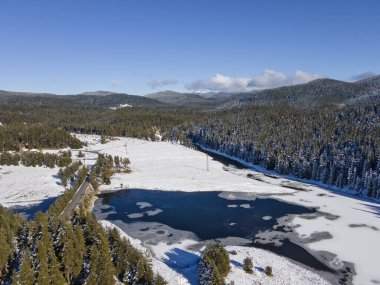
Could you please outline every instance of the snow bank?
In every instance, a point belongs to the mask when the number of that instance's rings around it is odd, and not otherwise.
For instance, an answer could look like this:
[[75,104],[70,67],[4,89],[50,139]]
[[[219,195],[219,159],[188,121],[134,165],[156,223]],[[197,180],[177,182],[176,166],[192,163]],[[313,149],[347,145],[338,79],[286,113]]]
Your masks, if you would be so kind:
[[[255,248],[250,248],[238,246],[227,246],[226,248],[228,252],[236,251],[237,255],[229,255],[230,259],[231,271],[226,279],[227,283],[233,281],[237,284],[241,285],[264,284],[271,284],[275,285],[284,284],[300,285],[311,284],[316,285],[331,284],[318,275],[290,262],[287,259],[267,251]],[[243,261],[246,257],[250,257],[253,261],[254,273],[250,275],[243,270]],[[271,266],[273,271],[273,276],[269,277],[265,274],[265,266]]]
[[[249,247],[235,246],[227,246],[226,248],[229,252],[236,251],[236,255],[230,254],[230,259],[231,271],[225,280],[227,284],[232,281],[237,285],[268,284],[281,284],[304,285],[308,284],[319,285],[327,285],[329,283],[317,274],[307,270],[300,266],[294,264],[285,258],[276,255],[270,252],[263,250]],[[152,266],[154,271],[162,275],[168,283],[173,285],[182,284],[197,284],[197,276],[198,264],[202,249],[197,251],[189,250],[189,246],[193,245],[197,242],[190,240],[185,240],[180,243],[169,245],[161,243],[155,246],[149,247],[153,254],[152,258]],[[104,227],[117,228],[122,236],[128,238],[133,246],[144,253],[147,248],[143,246],[140,241],[129,236],[114,224],[108,221],[102,220],[101,223]],[[243,261],[245,257],[251,257],[254,265],[254,274],[249,274],[245,273],[242,267]],[[263,272],[266,265],[272,266],[273,270],[273,276],[269,277]]]
[[[152,260],[151,264],[155,273],[159,273],[166,280],[171,284],[175,285],[184,284],[189,284],[186,278],[176,271],[168,266],[161,260],[153,256],[151,259]],[[113,228],[117,228],[121,235],[123,237],[127,238],[133,246],[142,252],[146,252],[147,248],[142,245],[140,240],[131,237],[114,224],[110,222],[105,220],[101,220],[100,222],[104,227]]]

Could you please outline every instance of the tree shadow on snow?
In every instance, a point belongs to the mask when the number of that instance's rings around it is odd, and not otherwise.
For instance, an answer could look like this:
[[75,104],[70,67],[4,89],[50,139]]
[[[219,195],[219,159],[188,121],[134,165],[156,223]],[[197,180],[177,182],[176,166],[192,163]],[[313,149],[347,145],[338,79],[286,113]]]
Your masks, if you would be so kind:
[[230,260],[230,263],[236,267],[241,268],[242,270],[243,266],[242,263],[239,262],[234,260]]
[[35,214],[39,211],[43,212],[47,211],[51,204],[53,204],[56,199],[56,197],[51,197],[53,198],[48,198],[42,201],[41,203],[29,206],[16,206],[11,208],[11,210],[17,214],[18,214],[29,220],[30,219],[34,218]]
[[52,177],[56,179],[60,180],[60,178],[58,174],[53,174]]
[[57,174],[53,174],[52,177],[57,180],[59,180],[55,182],[57,185],[62,186],[62,183],[59,176]]
[[360,204],[363,205],[367,207],[369,209],[367,210],[360,209],[354,208],[357,210],[366,212],[371,213],[373,214],[379,218],[380,218],[380,206],[371,205],[363,203]]
[[193,253],[178,248],[174,248],[164,254],[167,256],[162,261],[172,269],[187,279],[190,284],[198,284],[198,280],[197,276],[198,266],[200,260],[199,256]]

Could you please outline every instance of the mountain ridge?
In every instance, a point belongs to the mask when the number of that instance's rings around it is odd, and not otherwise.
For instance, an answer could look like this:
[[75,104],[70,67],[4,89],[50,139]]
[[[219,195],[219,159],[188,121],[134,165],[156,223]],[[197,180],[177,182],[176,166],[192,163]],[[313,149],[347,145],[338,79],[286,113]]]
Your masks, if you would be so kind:
[[178,107],[212,109],[217,108],[225,108],[240,107],[248,105],[273,105],[284,104],[304,108],[336,107],[349,106],[360,104],[364,105],[373,103],[380,102],[380,75],[353,82],[349,82],[326,78],[317,79],[307,83],[268,89],[254,90],[247,92],[234,93],[230,92],[211,92],[199,93],[179,92],[168,90],[147,94],[143,96],[99,90],[70,95],[58,95],[51,93],[39,93],[10,91],[0,90],[0,103],[3,104],[39,105],[48,104],[67,104],[84,105],[100,107],[113,107],[122,104],[127,104],[140,107]]
[[125,93],[93,94],[95,92],[89,92],[86,94],[64,95],[59,95],[48,93],[42,93],[20,92],[0,90],[0,104],[27,105],[51,105],[60,104],[64,106],[72,106],[70,105],[79,106],[105,108],[114,107],[120,105],[127,104],[136,107],[165,107],[167,104],[154,99],[136,95],[130,95]]

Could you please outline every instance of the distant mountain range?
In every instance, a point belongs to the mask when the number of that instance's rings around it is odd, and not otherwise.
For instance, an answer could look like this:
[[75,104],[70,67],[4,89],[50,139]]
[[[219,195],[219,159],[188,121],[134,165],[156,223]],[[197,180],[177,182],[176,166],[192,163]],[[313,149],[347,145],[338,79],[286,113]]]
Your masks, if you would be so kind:
[[347,82],[329,79],[318,79],[305,84],[287,86],[271,89],[258,90],[242,93],[219,93],[215,92],[203,93],[182,93],[168,90],[149,94],[142,96],[131,95],[123,93],[115,93],[108,91],[100,91],[86,92],[75,95],[58,95],[46,93],[37,93],[2,91],[0,89],[0,104],[33,105],[37,104],[40,105],[59,104],[66,105],[81,105],[99,107],[113,107],[126,104],[136,107],[168,107],[172,106],[194,108],[204,108],[208,109],[217,108],[227,108],[244,106],[249,105],[267,105],[286,104],[303,108],[315,108],[335,106],[340,107],[361,104],[363,105],[380,102],[380,76],[377,76],[354,82]]
[[147,97],[152,98],[165,103],[180,106],[205,107],[216,107],[220,108],[229,107],[236,107],[248,105],[267,105],[284,104],[284,103],[298,107],[315,108],[333,106],[344,106],[356,104],[368,104],[380,101],[380,75],[370,78],[354,82],[347,82],[329,79],[318,79],[305,84],[294,85],[270,89],[258,90],[242,93],[181,93],[170,91],[164,91],[146,95]]
[[356,104],[368,104],[376,102],[380,102],[380,75],[370,78],[354,82],[347,82],[329,79],[318,79],[305,84],[281,87],[272,89],[261,90],[243,94],[239,94],[231,97],[231,100],[224,107],[240,106],[247,105],[270,105],[284,103],[299,107],[313,108],[333,106],[344,106]]
[[63,106],[72,106],[97,107],[102,107],[109,108],[122,105],[129,105],[135,107],[165,107],[167,104],[161,102],[153,99],[142,96],[130,95],[122,93],[114,93],[106,91],[100,91],[90,92],[74,95],[59,95],[43,93],[13,92],[0,90],[0,104],[29,105],[52,105],[59,104]]
[[151,98],[159,101],[165,103],[178,106],[185,107],[200,107],[211,108],[220,106],[228,102],[231,95],[232,94],[222,93],[182,93],[168,90],[166,91],[162,91],[145,95],[145,97]]

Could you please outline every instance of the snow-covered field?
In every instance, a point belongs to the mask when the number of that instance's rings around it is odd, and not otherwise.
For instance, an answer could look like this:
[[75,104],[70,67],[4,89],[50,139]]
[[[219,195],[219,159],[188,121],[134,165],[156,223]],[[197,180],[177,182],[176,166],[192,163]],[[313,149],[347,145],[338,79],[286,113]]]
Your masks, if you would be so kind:
[[[118,174],[114,175],[110,185],[102,186],[101,190],[107,190],[120,189],[120,184],[126,185],[130,188],[153,189],[179,191],[234,191],[245,192],[268,193],[272,194],[279,193],[292,193],[296,190],[281,187],[280,185],[272,185],[264,183],[244,177],[225,171],[222,163],[208,159],[209,171],[207,171],[207,156],[203,153],[177,144],[173,144],[169,142],[152,142],[141,140],[120,138],[102,145],[99,142],[99,137],[84,135],[77,135],[78,138],[89,143],[85,149],[91,151],[98,151],[104,153],[126,157],[130,159],[131,163],[132,173],[127,175],[123,174]],[[94,158],[94,153],[85,153],[87,157]]]
[[[87,141],[89,145],[82,149],[86,164],[94,164],[98,152],[127,157],[131,160],[132,174],[116,174],[112,179],[112,185],[102,185],[101,191],[118,190],[122,187],[176,191],[214,191],[247,192],[270,196],[284,201],[310,207],[318,207],[319,211],[340,217],[336,219],[329,219],[324,216],[312,219],[295,218],[292,222],[301,238],[308,238],[312,234],[318,232],[329,232],[333,238],[306,244],[309,249],[320,251],[327,251],[337,255],[332,266],[339,266],[341,260],[354,263],[357,275],[354,276],[354,284],[380,284],[380,276],[377,259],[380,254],[380,205],[375,202],[317,186],[293,180],[289,177],[271,177],[257,171],[227,167],[220,163],[209,158],[203,153],[180,145],[167,142],[152,142],[134,139],[119,138],[100,145],[100,136],[76,135],[79,139]],[[285,259],[267,251],[243,247],[233,247],[239,254],[231,257],[233,270],[226,280],[234,280],[236,284],[252,284],[256,281],[266,284],[324,284],[325,281],[314,273],[292,263]],[[58,196],[64,189],[59,183],[57,176],[57,168],[13,166],[1,166],[0,171],[0,203],[7,207],[31,205],[39,203],[45,199]],[[154,266],[172,284],[186,284],[195,277],[196,268],[192,266],[179,269],[170,268],[164,261],[167,254],[173,255],[174,246],[160,245],[151,248],[156,256],[153,260]],[[243,272],[240,265],[245,255],[251,255],[255,265],[259,268],[272,264],[275,273],[279,269],[282,273],[270,279],[258,269],[255,275],[248,275]],[[180,249],[194,255],[199,255],[199,251],[190,252],[185,246],[193,241],[184,241]],[[73,159],[77,159],[78,151],[72,151]]]
[[[380,255],[380,205],[374,202],[309,184],[290,180],[282,177],[274,178],[252,170],[228,169],[231,171],[225,171],[225,167],[219,162],[209,159],[209,171],[207,171],[207,159],[204,153],[168,142],[152,142],[133,139],[120,138],[103,145],[99,145],[99,137],[91,136],[77,136],[89,142],[88,150],[129,157],[131,161],[132,174],[119,174],[114,176],[111,185],[101,186],[103,191],[120,189],[120,184],[132,188],[191,191],[221,191],[252,192],[260,194],[270,194],[277,199],[310,207],[318,207],[320,211],[339,216],[335,221],[321,217],[314,219],[294,218],[293,223],[301,237],[306,238],[315,232],[329,232],[333,238],[307,244],[310,249],[326,251],[338,255],[333,266],[339,266],[341,260],[354,263],[357,275],[354,276],[354,284],[378,284],[380,277],[377,260]],[[301,191],[283,186],[298,187],[305,191]],[[247,174],[252,176],[256,179],[248,178]]]
[[64,191],[64,187],[59,184],[60,180],[57,176],[58,168],[36,167],[12,166],[0,166],[0,204],[6,207],[27,206],[38,204],[47,199],[59,196]]

